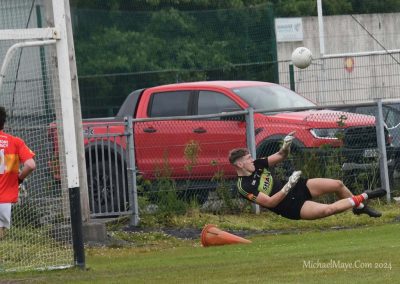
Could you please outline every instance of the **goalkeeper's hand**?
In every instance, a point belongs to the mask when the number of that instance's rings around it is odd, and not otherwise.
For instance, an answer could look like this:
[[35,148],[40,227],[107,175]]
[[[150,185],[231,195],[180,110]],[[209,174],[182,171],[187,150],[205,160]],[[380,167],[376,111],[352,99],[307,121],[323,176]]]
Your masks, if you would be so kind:
[[290,187],[291,188],[296,184],[297,184],[298,181],[301,176],[302,172],[303,171],[294,171],[291,176],[290,176],[288,180],[288,184]]
[[294,135],[296,131],[292,131],[284,138],[282,147],[281,148],[282,151],[287,154],[290,152],[290,148],[292,143],[294,139]]
[[281,191],[286,195],[290,190],[291,189],[296,185],[301,176],[302,172],[300,171],[297,171],[293,172],[291,176],[290,176],[288,181],[282,189]]

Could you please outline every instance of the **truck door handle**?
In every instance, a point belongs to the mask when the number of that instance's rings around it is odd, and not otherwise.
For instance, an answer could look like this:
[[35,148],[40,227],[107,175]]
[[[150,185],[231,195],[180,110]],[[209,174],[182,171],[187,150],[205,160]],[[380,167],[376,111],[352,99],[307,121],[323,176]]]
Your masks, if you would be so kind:
[[155,128],[149,127],[151,128],[144,128],[144,130],[143,131],[147,133],[153,133],[157,131]]
[[201,127],[194,129],[193,132],[196,133],[200,134],[203,133],[207,132],[206,129],[205,129]]

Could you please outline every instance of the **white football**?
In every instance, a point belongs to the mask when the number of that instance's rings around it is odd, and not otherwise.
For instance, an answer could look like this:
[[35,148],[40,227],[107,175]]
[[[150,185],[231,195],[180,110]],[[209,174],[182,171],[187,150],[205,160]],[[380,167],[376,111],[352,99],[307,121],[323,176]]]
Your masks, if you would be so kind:
[[302,69],[306,68],[311,64],[312,60],[312,54],[310,50],[308,48],[304,47],[297,47],[293,52],[291,58],[294,65],[299,68]]

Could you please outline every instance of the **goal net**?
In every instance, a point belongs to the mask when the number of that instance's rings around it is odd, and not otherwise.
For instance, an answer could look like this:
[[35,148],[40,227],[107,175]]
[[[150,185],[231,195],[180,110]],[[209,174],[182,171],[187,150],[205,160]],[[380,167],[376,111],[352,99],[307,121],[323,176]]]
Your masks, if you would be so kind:
[[[65,147],[63,136],[63,120],[61,102],[59,77],[55,44],[42,44],[15,47],[15,44],[42,40],[46,42],[46,29],[40,29],[44,25],[47,6],[46,1],[18,0],[1,0],[0,5],[0,64],[9,61],[3,73],[0,88],[0,105],[7,109],[7,120],[3,131],[22,138],[35,153],[36,169],[22,184],[18,202],[13,204],[11,227],[0,241],[0,271],[13,271],[60,268],[73,266],[74,258],[67,180]],[[14,47],[13,52],[8,51]]]

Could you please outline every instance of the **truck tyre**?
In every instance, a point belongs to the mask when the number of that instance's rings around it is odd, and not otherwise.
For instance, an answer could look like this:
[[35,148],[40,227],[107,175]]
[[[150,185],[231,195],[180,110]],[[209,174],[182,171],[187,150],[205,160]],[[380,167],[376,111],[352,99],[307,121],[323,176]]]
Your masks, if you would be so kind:
[[256,152],[256,157],[259,158],[267,157],[279,151],[280,147],[278,141],[270,141],[272,142],[265,141],[257,147]]
[[[111,155],[111,161],[105,158],[103,164],[103,159],[99,158],[97,164],[95,160],[87,167],[87,176],[89,196],[89,202],[91,213],[96,214],[117,215],[121,212],[127,211],[129,207],[129,202],[127,186],[126,174],[121,173],[123,169],[118,161],[118,165],[116,168],[115,165],[114,159]],[[124,184],[126,189],[124,193]]]

